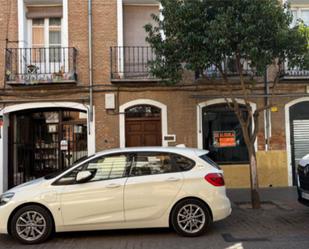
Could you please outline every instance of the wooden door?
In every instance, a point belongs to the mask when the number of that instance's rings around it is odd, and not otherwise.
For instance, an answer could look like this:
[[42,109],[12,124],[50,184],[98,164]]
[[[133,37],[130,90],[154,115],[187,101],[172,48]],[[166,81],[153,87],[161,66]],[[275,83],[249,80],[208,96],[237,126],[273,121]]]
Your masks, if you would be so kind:
[[142,118],[127,118],[126,121],[126,147],[149,146],[162,146],[161,122],[161,118],[155,117],[156,118],[150,117],[144,117]]

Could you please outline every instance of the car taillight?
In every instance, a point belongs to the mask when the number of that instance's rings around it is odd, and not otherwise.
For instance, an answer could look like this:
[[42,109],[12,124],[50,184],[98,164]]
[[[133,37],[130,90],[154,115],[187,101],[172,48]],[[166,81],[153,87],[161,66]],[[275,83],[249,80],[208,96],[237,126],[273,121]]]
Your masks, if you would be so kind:
[[211,174],[207,174],[204,178],[205,180],[214,186],[224,186],[225,184],[223,176],[223,174],[219,173],[209,173]]

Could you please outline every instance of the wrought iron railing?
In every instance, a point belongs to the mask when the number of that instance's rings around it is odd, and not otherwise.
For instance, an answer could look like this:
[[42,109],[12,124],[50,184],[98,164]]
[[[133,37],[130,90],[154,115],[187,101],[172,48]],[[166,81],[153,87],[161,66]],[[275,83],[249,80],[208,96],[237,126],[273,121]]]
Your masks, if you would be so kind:
[[155,60],[156,57],[154,51],[151,47],[145,46],[125,46],[123,47],[115,46],[110,48],[111,77],[112,80],[152,80],[156,78],[150,73],[150,67],[149,63]]
[[51,83],[56,83],[77,82],[76,62],[77,52],[76,48],[52,47],[47,48],[6,48],[6,63],[5,78],[7,84],[28,84]]
[[305,70],[301,69],[298,67],[289,67],[288,63],[287,62],[283,64],[282,63],[280,70],[280,74],[281,78],[286,79],[305,79],[309,79],[309,70]]
[[[156,80],[155,76],[151,74],[150,67],[150,63],[156,59],[155,51],[150,47],[144,46],[126,46],[122,47],[116,46],[110,48],[111,78],[112,81],[133,80]],[[237,69],[235,60],[228,58],[222,62],[222,67],[228,76],[236,76],[239,74]],[[196,77],[198,78],[203,75],[209,78],[220,78],[222,77],[218,69],[214,66],[213,66],[206,69],[201,72],[196,72]],[[246,61],[243,61],[243,71],[244,75],[252,76],[257,73],[250,67],[250,63]]]
[[[232,58],[226,58],[222,63],[222,68],[224,73],[229,77],[237,76],[239,75],[239,71],[237,67],[236,60]],[[214,65],[205,69],[203,73],[206,77],[211,78],[221,78],[222,76],[220,72],[217,67]],[[242,63],[243,67],[242,68],[243,75],[248,76],[255,76],[256,74],[255,69],[250,66],[250,62],[243,60]]]

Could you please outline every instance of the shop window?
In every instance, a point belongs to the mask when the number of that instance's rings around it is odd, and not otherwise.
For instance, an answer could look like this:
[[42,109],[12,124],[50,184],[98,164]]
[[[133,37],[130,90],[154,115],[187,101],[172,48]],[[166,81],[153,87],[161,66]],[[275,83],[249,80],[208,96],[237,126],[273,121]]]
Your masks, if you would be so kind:
[[[216,162],[222,164],[241,164],[249,162],[248,157],[248,152],[244,140],[242,131],[241,126],[239,122],[235,113],[229,109],[227,105],[223,104],[218,105],[214,105],[205,107],[202,111],[203,117],[203,148],[209,151],[209,157]],[[244,110],[242,110],[244,116],[247,117],[247,112]]]

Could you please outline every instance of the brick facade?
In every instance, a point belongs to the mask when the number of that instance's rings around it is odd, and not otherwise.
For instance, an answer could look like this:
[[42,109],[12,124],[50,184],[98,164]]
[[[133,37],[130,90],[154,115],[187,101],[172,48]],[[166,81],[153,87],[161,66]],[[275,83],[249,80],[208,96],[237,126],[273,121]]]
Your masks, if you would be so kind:
[[[197,105],[205,101],[218,98],[216,88],[221,87],[216,84],[211,85],[204,82],[193,82],[193,74],[188,74],[183,83],[173,87],[150,83],[118,84],[111,83],[110,76],[111,71],[110,64],[110,46],[117,46],[117,0],[93,0],[93,70],[96,144],[96,150],[99,151],[108,148],[118,147],[120,139],[118,107],[128,102],[137,99],[151,99],[167,105],[168,119],[168,134],[175,134],[177,138],[176,142],[169,145],[182,144],[192,147],[197,147],[197,136],[198,132],[197,117]],[[8,1],[0,0],[1,11],[0,12],[0,109],[11,105],[26,102],[55,101],[71,101],[80,103],[89,104],[88,55],[88,33],[87,0],[68,0],[68,33],[69,46],[77,48],[77,68],[78,80],[76,84],[40,85],[34,85],[13,87],[5,84],[5,47],[17,47],[18,33],[17,0]],[[286,152],[285,116],[284,109],[285,104],[294,99],[306,96],[306,86],[309,81],[304,80],[295,82],[280,83],[277,93],[286,94],[294,94],[294,96],[274,99],[279,111],[271,114],[272,135],[270,143],[270,150]],[[263,151],[265,146],[264,118],[262,114],[260,118],[260,127],[258,137],[258,150]],[[105,93],[115,93],[117,109],[113,110],[105,110]],[[262,78],[257,87],[256,93],[263,93],[264,84]],[[265,98],[252,98],[252,102],[256,103],[259,108],[263,102]],[[203,99],[194,98],[193,95],[205,95]],[[266,186],[272,184],[271,180],[262,184]],[[242,184],[232,183],[231,186],[242,186]],[[286,185],[286,182],[278,184]],[[270,70],[269,76],[273,75]]]

